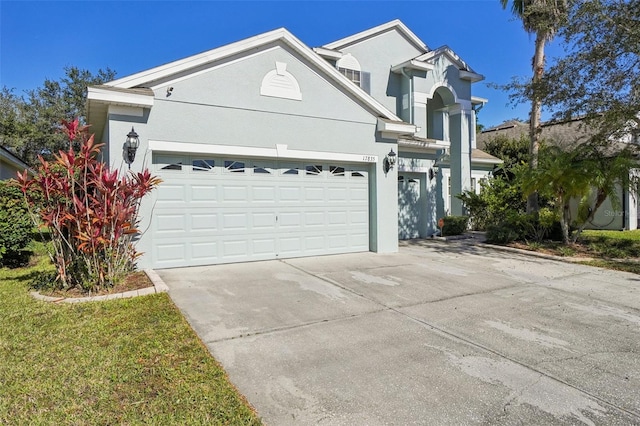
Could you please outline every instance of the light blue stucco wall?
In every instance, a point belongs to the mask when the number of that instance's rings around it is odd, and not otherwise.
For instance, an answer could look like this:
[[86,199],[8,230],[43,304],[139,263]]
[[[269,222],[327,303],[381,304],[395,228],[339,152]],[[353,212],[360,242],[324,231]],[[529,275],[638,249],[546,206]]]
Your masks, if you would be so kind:
[[[179,80],[161,82],[154,88],[155,98],[153,107],[130,115],[110,114],[105,134],[109,136],[109,162],[124,171],[127,167],[122,160],[122,148],[125,136],[133,125],[140,136],[141,145],[131,169],[137,171],[150,166],[151,158],[148,140],[265,148],[275,148],[276,144],[286,144],[290,150],[298,150],[356,154],[378,157],[378,162],[370,165],[370,249],[379,252],[397,252],[397,204],[389,201],[397,199],[396,172],[385,174],[382,169],[382,160],[392,147],[397,153],[397,145],[380,139],[376,132],[377,119],[362,102],[345,93],[319,70],[283,45],[270,45],[246,58],[200,70],[197,75],[183,77]],[[288,72],[296,78],[302,94],[302,101],[260,95],[260,88],[263,77],[275,68],[276,61],[286,63]],[[141,230],[147,229],[153,209],[154,195],[145,200],[141,208]],[[152,236],[144,234],[137,245],[140,251],[150,253]],[[150,266],[148,259],[143,256],[139,263],[142,268]],[[168,97],[167,87],[174,87]]]
[[397,30],[391,30],[340,50],[345,54],[349,53],[359,61],[362,71],[371,73],[371,95],[388,109],[396,113],[400,114],[403,91],[401,87],[404,76],[390,72],[391,67],[416,57],[424,52],[418,49]]
[[471,82],[466,80],[459,79],[459,69],[445,54],[433,59],[434,69],[426,73],[423,78],[419,78],[415,79],[415,90],[419,92],[432,93],[435,88],[443,86],[448,88],[455,93],[459,100],[471,100]]
[[[433,59],[434,69],[429,72],[405,69],[405,74],[391,72],[392,67],[415,58],[424,53],[408,40],[398,30],[392,30],[341,49],[344,54],[350,54],[358,60],[363,72],[371,72],[371,95],[404,120],[415,124],[419,129],[417,136],[426,137],[432,134],[437,134],[439,139],[451,142],[452,191],[459,193],[470,188],[471,180],[471,169],[470,154],[475,135],[474,117],[471,108],[471,82],[460,78],[458,66],[445,53]],[[463,214],[462,204],[455,198],[451,205],[451,214]],[[434,107],[428,108],[429,102],[437,102],[441,104],[437,106],[438,112],[434,113]],[[442,93],[442,98],[435,94],[436,90]]]

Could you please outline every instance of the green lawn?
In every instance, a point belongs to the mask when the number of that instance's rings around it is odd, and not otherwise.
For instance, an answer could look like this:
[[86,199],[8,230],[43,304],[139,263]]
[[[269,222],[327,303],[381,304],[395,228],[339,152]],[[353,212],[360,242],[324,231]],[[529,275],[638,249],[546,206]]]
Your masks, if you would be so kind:
[[640,257],[640,230],[628,231],[599,231],[589,230],[584,232],[581,239],[581,243],[589,248],[593,254],[594,260],[585,263],[595,266],[636,273],[640,273],[640,264],[638,261]]
[[166,294],[161,294],[124,300],[78,304],[53,304],[34,300],[28,293],[28,283],[44,266],[44,260],[39,266],[16,269],[0,269],[0,424],[224,424],[255,425],[261,422],[244,399],[228,381],[225,373],[200,341]]
[[527,244],[523,247],[531,250],[540,251],[561,256],[578,257],[586,257],[591,259],[579,263],[610,269],[625,271],[640,274],[640,230],[626,231],[608,231],[586,230],[582,234],[576,245],[566,246],[558,242],[534,243]]

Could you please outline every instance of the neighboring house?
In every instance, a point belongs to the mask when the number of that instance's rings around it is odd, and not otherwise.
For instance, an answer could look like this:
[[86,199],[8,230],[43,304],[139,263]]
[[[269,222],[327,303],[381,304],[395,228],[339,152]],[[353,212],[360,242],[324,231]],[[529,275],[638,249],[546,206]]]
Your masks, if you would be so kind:
[[[638,207],[637,195],[625,188],[619,187],[617,195],[621,205],[616,208],[608,198],[596,212],[594,219],[587,224],[587,229],[604,229],[608,230],[637,229],[640,222],[640,211]],[[541,140],[547,143],[551,143],[568,148],[584,143],[593,135],[593,131],[580,118],[568,121],[553,121],[542,123]],[[478,137],[478,147],[484,148],[486,142],[499,136],[503,136],[512,139],[518,139],[523,135],[529,135],[529,123],[512,119],[500,125],[483,131]],[[571,212],[575,215],[577,210],[577,203]],[[616,142],[619,143],[629,143],[631,139],[626,142]]]
[[[427,237],[436,231],[437,219],[446,213],[463,214],[461,201],[444,194],[450,176],[450,193],[456,194],[472,187],[472,176],[484,177],[499,160],[475,149],[475,109],[487,101],[472,96],[471,85],[483,79],[446,46],[432,51],[402,23],[396,20],[312,50],[285,29],[279,29],[88,89],[88,117],[99,139],[106,143],[104,158],[114,168],[127,169],[125,139],[133,126],[141,142],[130,168],[133,172],[148,166],[164,183],[140,206],[143,231],[138,247],[144,253],[139,266],[161,268],[365,251],[397,252],[399,238]],[[472,166],[483,165],[473,176]]]
[[22,160],[6,148],[0,146],[0,180],[5,180],[15,178],[17,177],[17,173],[18,171],[22,172],[26,169],[30,170],[30,167]]

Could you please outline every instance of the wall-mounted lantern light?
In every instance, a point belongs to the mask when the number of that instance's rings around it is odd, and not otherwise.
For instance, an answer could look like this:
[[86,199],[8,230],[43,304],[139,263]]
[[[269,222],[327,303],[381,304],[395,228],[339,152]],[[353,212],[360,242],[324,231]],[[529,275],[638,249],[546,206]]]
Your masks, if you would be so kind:
[[132,126],[132,130],[128,134],[124,145],[126,156],[126,160],[129,165],[134,162],[136,153],[140,143],[138,135]]
[[433,166],[433,167],[429,169],[429,180],[433,180],[438,174],[439,170],[438,166]]
[[385,173],[387,173],[391,170],[392,170],[396,163],[397,155],[393,150],[392,148],[385,158],[383,164],[383,168]]

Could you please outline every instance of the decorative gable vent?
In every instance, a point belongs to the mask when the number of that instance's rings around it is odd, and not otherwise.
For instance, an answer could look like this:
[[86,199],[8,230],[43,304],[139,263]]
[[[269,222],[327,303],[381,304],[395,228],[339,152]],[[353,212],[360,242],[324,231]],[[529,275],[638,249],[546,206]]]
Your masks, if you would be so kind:
[[349,53],[344,55],[336,62],[336,66],[339,68],[352,70],[357,71],[361,71],[361,67],[359,61]]
[[260,95],[296,100],[302,100],[302,96],[299,85],[295,77],[290,73],[286,71],[287,63],[277,62],[275,63],[276,69],[269,72],[263,78],[260,90]]

